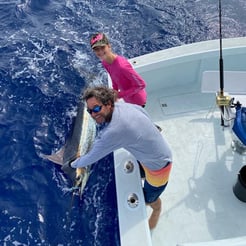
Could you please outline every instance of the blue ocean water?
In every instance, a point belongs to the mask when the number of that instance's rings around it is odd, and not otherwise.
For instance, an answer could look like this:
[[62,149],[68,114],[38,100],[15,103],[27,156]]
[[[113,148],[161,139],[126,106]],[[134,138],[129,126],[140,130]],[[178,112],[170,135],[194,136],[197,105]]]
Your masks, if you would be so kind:
[[[166,48],[194,42],[218,38],[218,1],[214,0],[102,0],[13,0],[6,1],[0,0],[0,137],[0,245],[72,245],[101,246],[120,245],[117,219],[112,156],[108,156],[94,165],[90,179],[82,200],[75,196],[73,202],[71,194],[65,191],[72,185],[59,167],[41,158],[41,153],[49,154],[56,151],[64,144],[70,130],[80,94],[89,83],[100,84],[106,82],[106,74],[96,57],[91,51],[88,40],[92,33],[103,30],[109,37],[114,51],[129,58]],[[246,0],[222,0],[223,38],[246,36]]]

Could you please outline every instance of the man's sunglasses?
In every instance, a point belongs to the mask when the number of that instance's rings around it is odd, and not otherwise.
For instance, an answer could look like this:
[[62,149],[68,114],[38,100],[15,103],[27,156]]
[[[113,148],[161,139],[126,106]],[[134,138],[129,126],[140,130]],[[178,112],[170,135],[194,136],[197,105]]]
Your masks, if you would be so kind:
[[97,105],[95,106],[91,109],[87,108],[87,111],[89,114],[96,113],[100,112],[102,108],[102,104],[101,106]]

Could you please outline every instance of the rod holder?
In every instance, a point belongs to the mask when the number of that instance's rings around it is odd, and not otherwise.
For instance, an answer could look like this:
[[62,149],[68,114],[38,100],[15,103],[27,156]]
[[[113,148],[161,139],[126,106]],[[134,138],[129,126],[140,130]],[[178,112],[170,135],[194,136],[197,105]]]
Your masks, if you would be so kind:
[[127,173],[132,173],[134,169],[134,165],[133,162],[129,161],[125,163],[124,166],[124,171]]
[[138,196],[134,193],[133,193],[129,195],[127,201],[128,204],[130,208],[136,208],[139,204],[139,200]]

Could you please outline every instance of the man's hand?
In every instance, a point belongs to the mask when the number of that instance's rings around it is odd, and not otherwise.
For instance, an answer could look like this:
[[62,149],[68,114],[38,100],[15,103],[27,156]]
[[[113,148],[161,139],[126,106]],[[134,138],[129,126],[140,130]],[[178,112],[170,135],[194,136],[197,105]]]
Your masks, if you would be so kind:
[[69,166],[72,168],[76,168],[76,163],[79,158],[78,158],[74,160],[69,163]]
[[71,173],[72,170],[73,172],[76,167],[73,167],[72,164],[73,163],[78,159],[74,159],[76,160],[73,160],[67,163],[62,165],[61,169],[66,173]]

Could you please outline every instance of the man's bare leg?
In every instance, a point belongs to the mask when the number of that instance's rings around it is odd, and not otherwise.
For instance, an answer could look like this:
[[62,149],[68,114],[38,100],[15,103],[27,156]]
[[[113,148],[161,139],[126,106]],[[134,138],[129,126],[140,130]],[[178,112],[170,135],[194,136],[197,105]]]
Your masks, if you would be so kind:
[[157,225],[161,211],[161,200],[159,197],[155,202],[147,204],[153,209],[153,210],[151,215],[149,219],[149,227],[151,231],[156,225]]

